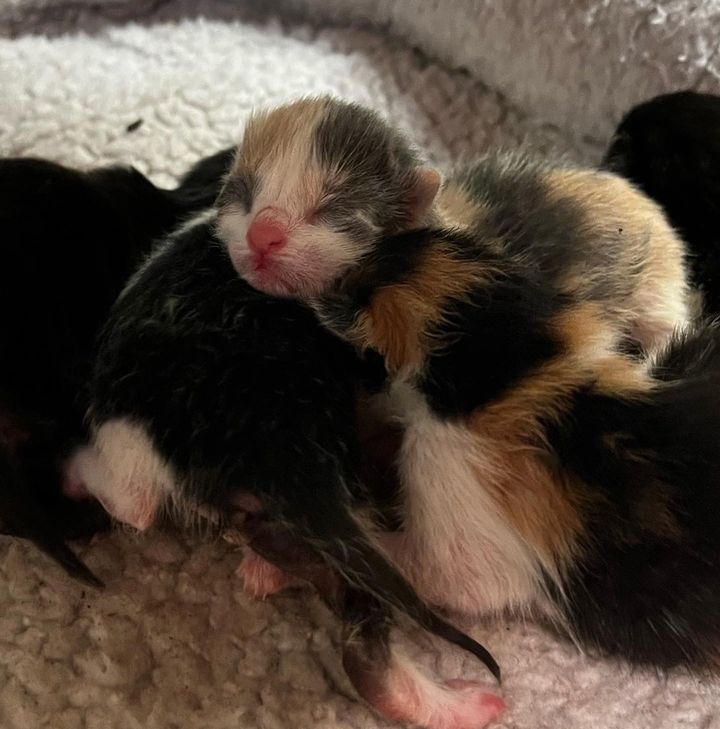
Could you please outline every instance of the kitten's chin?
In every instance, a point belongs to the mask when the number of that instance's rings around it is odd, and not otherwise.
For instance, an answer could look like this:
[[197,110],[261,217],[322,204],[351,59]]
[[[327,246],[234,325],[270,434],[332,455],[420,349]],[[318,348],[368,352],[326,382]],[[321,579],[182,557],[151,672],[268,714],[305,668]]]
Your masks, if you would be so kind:
[[281,276],[266,270],[250,270],[241,273],[242,278],[250,285],[256,289],[271,296],[286,298],[303,298],[297,287],[286,281]]
[[243,279],[254,288],[271,296],[309,300],[321,295],[330,285],[332,280],[325,276],[313,266],[309,265],[300,267],[294,266],[290,269],[279,262],[266,262],[261,266],[256,265],[252,261],[244,262],[240,265],[234,261],[235,268]]
[[230,260],[237,273],[252,287],[271,296],[297,299],[307,301],[321,296],[333,287],[345,268],[325,252],[313,246],[298,247],[290,245],[277,253],[270,251],[263,254],[254,253],[245,246],[228,244],[227,249]]

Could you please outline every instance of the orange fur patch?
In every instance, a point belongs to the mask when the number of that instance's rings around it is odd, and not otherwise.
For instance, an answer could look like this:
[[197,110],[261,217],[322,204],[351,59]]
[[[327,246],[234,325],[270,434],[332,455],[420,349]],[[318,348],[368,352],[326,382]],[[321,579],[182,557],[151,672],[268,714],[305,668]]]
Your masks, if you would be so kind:
[[499,470],[507,473],[507,478],[486,479],[479,473],[479,478],[517,530],[539,550],[561,564],[569,562],[578,546],[582,532],[582,515],[595,498],[581,482],[562,469],[545,448],[544,422],[559,419],[570,407],[572,394],[583,385],[592,384],[602,392],[629,397],[640,396],[648,392],[652,385],[644,364],[615,352],[613,332],[597,305],[586,304],[562,313],[555,318],[554,329],[566,349],[562,354],[542,365],[511,389],[505,396],[472,414],[467,423],[483,444],[491,443],[501,465]]
[[273,109],[254,113],[247,124],[234,166],[256,171],[264,164],[277,157],[281,158],[287,155],[300,138],[309,139],[327,107],[327,101],[319,98],[307,98]]
[[392,373],[402,369],[413,371],[420,370],[428,354],[435,345],[431,332],[434,325],[442,321],[444,314],[444,308],[448,300],[466,297],[490,274],[482,265],[455,259],[450,251],[439,245],[429,249],[417,270],[406,281],[381,288],[375,293],[369,306],[361,314],[351,336],[360,344],[375,349],[385,357],[387,369]]
[[478,470],[478,481],[489,494],[524,540],[545,557],[544,564],[554,564],[561,573],[577,557],[583,532],[583,515],[590,501],[590,495],[581,482],[573,478],[552,464],[549,457],[539,449],[534,449],[526,443],[496,441],[494,457],[495,465],[504,475],[499,478],[487,478],[482,470]]

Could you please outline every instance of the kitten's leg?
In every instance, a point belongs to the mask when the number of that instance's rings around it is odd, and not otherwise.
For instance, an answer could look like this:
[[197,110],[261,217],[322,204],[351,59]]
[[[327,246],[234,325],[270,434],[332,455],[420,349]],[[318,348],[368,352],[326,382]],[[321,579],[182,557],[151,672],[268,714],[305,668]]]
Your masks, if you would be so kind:
[[235,573],[242,578],[245,593],[251,597],[261,599],[279,592],[297,582],[292,576],[262,557],[250,548],[246,548],[242,561]]
[[410,660],[391,645],[390,634],[392,619],[391,611],[370,595],[348,587],[343,601],[342,616],[344,620],[345,644],[343,654],[343,665],[348,676],[359,695],[377,712],[388,719],[433,729],[480,729],[496,718],[506,708],[502,698],[489,692],[480,683],[458,679],[444,681],[437,681],[426,675]]
[[313,584],[325,601],[344,622],[343,666],[358,694],[376,711],[387,718],[432,729],[481,729],[501,713],[505,705],[501,698],[487,691],[483,684],[457,679],[443,682],[434,680],[419,670],[417,666],[390,644],[390,630],[393,620],[391,610],[375,598],[345,583],[305,545],[277,525],[257,522],[249,526],[250,544],[284,570]]
[[241,544],[243,548],[243,558],[235,574],[242,579],[245,593],[251,598],[260,599],[278,593],[293,582],[294,578],[253,550],[249,544],[246,524],[248,519],[255,523],[262,521],[264,513],[263,503],[251,492],[240,492],[233,498],[232,505],[234,510],[240,514],[240,522],[237,527],[226,533],[226,537],[232,542]]
[[241,528],[247,541],[247,550],[246,555],[238,570],[250,588],[249,592],[258,596],[272,594],[300,580],[311,583],[328,599],[334,599],[339,587],[339,581],[337,576],[318,554],[297,536],[289,531],[280,524],[258,515],[249,515]]
[[[102,452],[94,445],[85,446],[77,450],[66,465],[63,493],[70,498],[81,499],[90,496],[96,497],[111,516],[142,531],[150,527],[155,521],[161,500],[157,474],[161,467],[153,468],[159,459],[148,442],[140,444],[135,450],[121,443],[117,449],[109,448]],[[170,478],[166,478],[164,486],[169,489]]]

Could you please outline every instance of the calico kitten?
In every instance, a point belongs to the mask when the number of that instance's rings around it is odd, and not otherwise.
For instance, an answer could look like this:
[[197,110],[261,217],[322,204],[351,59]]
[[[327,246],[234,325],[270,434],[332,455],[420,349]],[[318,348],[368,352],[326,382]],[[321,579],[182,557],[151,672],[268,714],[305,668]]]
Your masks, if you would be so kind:
[[439,174],[424,167],[402,136],[371,112],[341,101],[305,100],[256,116],[249,126],[220,201],[219,232],[239,273],[257,289],[309,301],[325,325],[361,350],[380,353],[387,368],[387,413],[405,428],[399,457],[402,532],[376,536],[402,571],[429,603],[470,613],[535,611],[564,627],[581,643],[644,665],[714,668],[720,647],[719,394],[718,328],[712,324],[690,325],[683,244],[658,206],[627,182],[608,172],[554,166],[517,155],[490,155],[440,186]]
[[684,247],[655,205],[622,178],[598,171],[532,164],[520,155],[470,166],[441,185],[438,171],[423,165],[404,137],[365,108],[327,98],[306,99],[253,116],[248,126],[220,200],[218,230],[239,273],[254,286],[268,293],[309,299],[322,292],[375,249],[383,237],[426,225],[474,233],[487,220],[496,244],[516,258],[531,256],[562,294],[597,301],[631,343],[650,351],[663,343],[674,330],[688,322],[688,287],[685,280]]

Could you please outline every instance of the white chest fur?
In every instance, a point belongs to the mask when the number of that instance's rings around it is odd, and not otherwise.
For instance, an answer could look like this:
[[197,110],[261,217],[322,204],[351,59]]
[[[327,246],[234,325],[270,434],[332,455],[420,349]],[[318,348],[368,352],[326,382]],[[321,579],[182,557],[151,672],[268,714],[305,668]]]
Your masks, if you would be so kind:
[[[492,444],[486,444],[463,424],[440,420],[429,409],[423,396],[408,383],[400,381],[392,386],[388,402],[393,417],[401,421],[406,431],[399,459],[404,509],[404,534],[391,549],[392,555],[425,599],[435,604],[472,614],[500,611],[507,608],[524,611],[539,595],[541,581],[539,561],[533,549],[511,525],[493,498],[498,482],[509,477],[502,465],[494,456]],[[484,488],[490,481],[496,485],[494,490]]]

